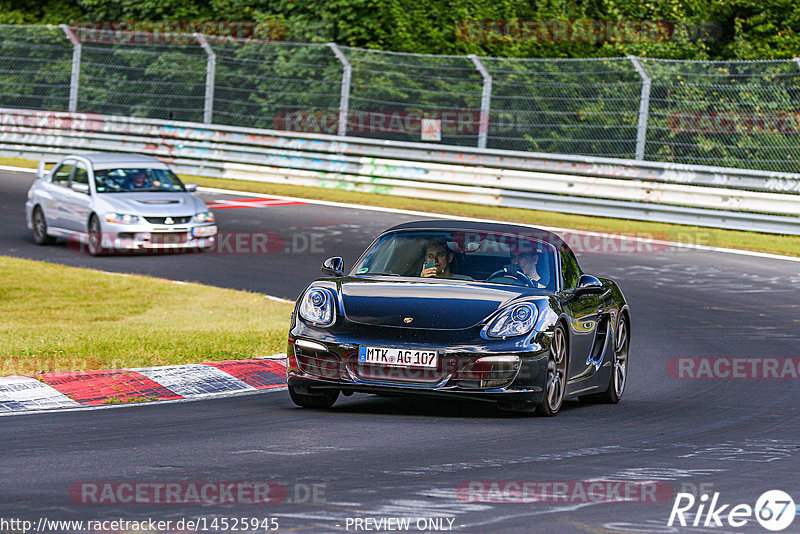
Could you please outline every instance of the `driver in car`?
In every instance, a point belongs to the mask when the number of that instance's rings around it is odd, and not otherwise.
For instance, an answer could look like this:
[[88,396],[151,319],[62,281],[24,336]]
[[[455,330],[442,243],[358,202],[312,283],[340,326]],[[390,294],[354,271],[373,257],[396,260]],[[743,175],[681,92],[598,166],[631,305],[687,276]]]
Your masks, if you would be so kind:
[[542,277],[537,268],[540,258],[540,254],[536,252],[524,252],[516,251],[511,254],[511,267],[516,266],[531,280],[533,287],[540,288],[546,288],[548,281]]
[[133,190],[140,189],[147,187],[146,183],[147,179],[146,172],[141,169],[136,169],[133,173],[127,182],[125,189]]

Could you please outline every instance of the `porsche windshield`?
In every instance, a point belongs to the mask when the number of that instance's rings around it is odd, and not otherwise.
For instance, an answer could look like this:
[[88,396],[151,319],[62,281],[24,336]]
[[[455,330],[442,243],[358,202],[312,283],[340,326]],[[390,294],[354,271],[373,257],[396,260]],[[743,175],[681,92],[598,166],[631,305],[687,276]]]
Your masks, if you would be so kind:
[[167,169],[153,168],[118,168],[97,170],[94,171],[96,189],[98,193],[135,192],[181,192],[185,191],[184,185],[173,172]]
[[393,232],[384,236],[371,247],[351,272],[356,275],[373,275],[471,280],[555,290],[554,249],[552,245],[533,238],[520,235],[467,231],[415,230]]

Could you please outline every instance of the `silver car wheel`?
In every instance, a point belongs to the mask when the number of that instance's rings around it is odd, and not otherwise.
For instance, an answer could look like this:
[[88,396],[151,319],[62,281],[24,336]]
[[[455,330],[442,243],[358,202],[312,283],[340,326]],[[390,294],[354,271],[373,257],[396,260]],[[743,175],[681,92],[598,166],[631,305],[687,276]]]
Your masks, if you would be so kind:
[[563,402],[565,392],[566,380],[567,356],[567,342],[563,329],[560,325],[556,327],[551,344],[550,353],[548,360],[548,364],[546,388],[546,400],[549,413],[554,413],[559,410]]
[[625,319],[620,319],[615,343],[614,364],[614,388],[617,397],[621,397],[626,384],[628,357],[629,338]]
[[53,243],[53,238],[47,235],[47,223],[41,208],[38,205],[34,210],[32,220],[34,240],[37,244],[42,245]]
[[96,216],[92,216],[89,223],[88,244],[89,253],[94,256],[101,255],[103,251],[102,244],[102,232],[99,220]]

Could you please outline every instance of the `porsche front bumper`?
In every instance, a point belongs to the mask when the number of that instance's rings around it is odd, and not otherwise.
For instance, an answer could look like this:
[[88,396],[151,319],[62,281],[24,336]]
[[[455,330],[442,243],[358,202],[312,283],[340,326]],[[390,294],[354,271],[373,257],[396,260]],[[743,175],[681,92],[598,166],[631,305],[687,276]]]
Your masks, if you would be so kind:
[[[355,392],[402,396],[417,395],[473,399],[518,407],[535,406],[542,402],[546,378],[549,349],[549,337],[543,334],[536,334],[531,341],[475,339],[473,344],[440,344],[429,342],[363,337],[343,339],[341,335],[324,339],[301,334],[291,336],[288,345],[287,377],[289,385],[297,388],[326,389],[339,389],[345,392]],[[360,346],[390,346],[398,348],[436,350],[439,357],[435,370],[359,363],[358,352]],[[300,327],[300,332],[307,329]]]

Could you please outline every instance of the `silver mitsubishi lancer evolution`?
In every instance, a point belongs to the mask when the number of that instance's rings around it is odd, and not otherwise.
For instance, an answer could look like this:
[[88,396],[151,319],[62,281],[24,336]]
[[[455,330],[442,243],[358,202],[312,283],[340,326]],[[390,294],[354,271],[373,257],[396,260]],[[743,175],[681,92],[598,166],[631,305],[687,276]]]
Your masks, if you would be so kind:
[[35,181],[29,189],[26,205],[26,220],[38,245],[51,244],[57,237],[84,243],[92,256],[134,250],[207,249],[214,246],[217,232],[214,216],[204,202],[191,194],[198,187],[194,184],[184,184],[165,164],[150,156],[118,153],[93,153],[67,156],[46,174],[41,163]]

